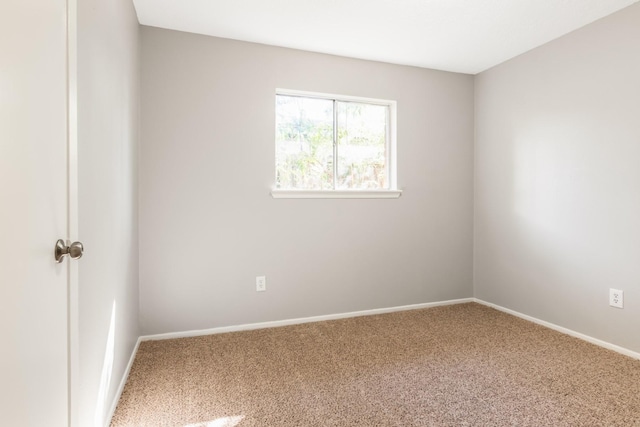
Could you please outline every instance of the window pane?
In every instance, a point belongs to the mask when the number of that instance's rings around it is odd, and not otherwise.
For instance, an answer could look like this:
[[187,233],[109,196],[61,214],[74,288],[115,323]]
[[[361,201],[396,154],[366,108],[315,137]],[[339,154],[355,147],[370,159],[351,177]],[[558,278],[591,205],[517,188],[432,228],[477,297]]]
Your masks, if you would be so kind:
[[375,105],[351,102],[337,102],[338,132],[338,158],[337,189],[388,189],[387,154],[387,106]]
[[333,189],[333,100],[319,99],[292,96],[276,95],[276,188],[287,189],[324,190]]

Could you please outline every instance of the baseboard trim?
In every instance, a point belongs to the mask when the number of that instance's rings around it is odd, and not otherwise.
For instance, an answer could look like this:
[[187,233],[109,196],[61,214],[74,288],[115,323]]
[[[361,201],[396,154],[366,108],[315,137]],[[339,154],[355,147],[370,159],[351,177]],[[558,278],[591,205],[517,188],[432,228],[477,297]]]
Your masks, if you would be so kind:
[[111,406],[106,422],[105,427],[111,426],[111,421],[112,419],[122,394],[131,369],[140,345],[142,341],[139,336],[133,350],[129,360],[126,368],[121,379],[117,390],[113,400]]
[[465,303],[474,302],[474,298],[459,299],[417,304],[375,309],[333,314],[281,320],[221,327],[207,329],[149,335],[139,337],[141,341],[159,340],[192,337],[242,331],[270,328],[286,326],[307,323],[356,317],[419,309]]
[[556,331],[581,339],[595,345],[608,349],[635,359],[640,360],[640,353],[631,350],[587,335],[575,331],[522,313],[476,298],[472,298],[475,302],[535,323]]

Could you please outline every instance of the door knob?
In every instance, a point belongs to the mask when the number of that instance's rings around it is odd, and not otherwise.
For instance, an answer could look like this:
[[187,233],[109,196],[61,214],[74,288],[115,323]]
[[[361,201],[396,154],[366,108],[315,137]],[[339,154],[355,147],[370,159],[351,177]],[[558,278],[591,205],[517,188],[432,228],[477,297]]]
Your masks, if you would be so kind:
[[61,263],[63,260],[65,255],[69,255],[73,259],[78,259],[82,257],[84,248],[82,242],[74,242],[67,246],[64,240],[60,239],[56,242],[54,254],[55,254],[55,259],[57,263]]

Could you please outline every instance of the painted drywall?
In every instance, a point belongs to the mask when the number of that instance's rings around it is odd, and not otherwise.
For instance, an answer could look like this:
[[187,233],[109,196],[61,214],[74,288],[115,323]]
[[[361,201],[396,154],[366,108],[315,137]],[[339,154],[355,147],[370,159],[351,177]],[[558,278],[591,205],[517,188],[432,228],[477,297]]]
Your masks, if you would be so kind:
[[78,133],[79,193],[79,237],[85,247],[84,257],[78,262],[79,276],[79,385],[78,426],[103,426],[139,334],[137,195],[137,181],[139,102],[139,28],[132,4],[127,0],[108,1],[89,0],[78,2]]
[[[144,335],[235,325],[472,297],[472,250],[473,76],[317,54],[142,26],[140,197],[140,321]],[[398,123],[398,185],[405,193],[398,199],[387,200],[321,199],[309,200],[273,199],[269,193],[274,181],[275,141],[275,88],[299,90],[396,100]],[[266,275],[267,292],[255,292],[255,276]]]
[[[637,4],[476,76],[475,87],[476,94],[474,290],[476,297],[636,351],[640,349],[640,166],[640,8]],[[624,290],[625,308],[617,309],[608,306],[609,287]]]

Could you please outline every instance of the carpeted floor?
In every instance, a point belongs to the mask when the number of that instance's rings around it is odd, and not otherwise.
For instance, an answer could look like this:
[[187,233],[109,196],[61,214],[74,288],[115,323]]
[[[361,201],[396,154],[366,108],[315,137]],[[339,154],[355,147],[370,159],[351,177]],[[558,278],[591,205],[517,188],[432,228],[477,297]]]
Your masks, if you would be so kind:
[[142,343],[111,425],[115,427],[132,426],[244,427],[367,426],[640,426],[640,361],[627,357],[475,303],[259,330]]

